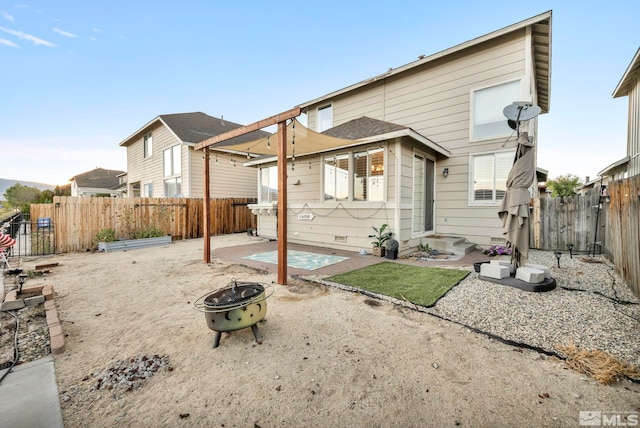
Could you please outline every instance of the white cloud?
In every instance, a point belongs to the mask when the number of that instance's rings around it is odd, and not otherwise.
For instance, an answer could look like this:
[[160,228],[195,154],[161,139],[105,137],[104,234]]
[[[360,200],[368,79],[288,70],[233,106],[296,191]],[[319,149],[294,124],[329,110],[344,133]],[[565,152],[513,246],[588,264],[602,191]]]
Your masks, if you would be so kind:
[[57,33],[67,37],[73,38],[77,37],[77,35],[60,29],[56,27],[53,27],[52,30]]
[[23,32],[22,31],[9,29],[0,26],[0,31],[10,34],[22,39],[30,41],[35,45],[41,45],[51,47],[56,47],[55,44],[48,41]]
[[0,13],[2,16],[2,17],[11,22],[14,22],[14,17],[7,12],[6,10],[2,10]]
[[19,48],[19,46],[13,42],[9,40],[2,38],[0,38],[0,45],[3,45],[12,47]]

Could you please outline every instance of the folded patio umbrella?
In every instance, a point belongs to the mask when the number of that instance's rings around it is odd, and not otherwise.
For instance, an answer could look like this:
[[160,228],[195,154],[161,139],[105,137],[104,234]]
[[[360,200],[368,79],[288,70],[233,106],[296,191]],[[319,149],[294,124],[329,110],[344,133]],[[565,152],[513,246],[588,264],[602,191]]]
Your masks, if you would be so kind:
[[503,230],[507,243],[507,247],[512,248],[511,262],[516,267],[521,266],[527,263],[529,248],[529,207],[531,196],[529,189],[535,178],[535,154],[531,144],[528,139],[527,133],[520,133],[514,163],[508,175],[506,184],[507,189],[498,213],[503,225]]

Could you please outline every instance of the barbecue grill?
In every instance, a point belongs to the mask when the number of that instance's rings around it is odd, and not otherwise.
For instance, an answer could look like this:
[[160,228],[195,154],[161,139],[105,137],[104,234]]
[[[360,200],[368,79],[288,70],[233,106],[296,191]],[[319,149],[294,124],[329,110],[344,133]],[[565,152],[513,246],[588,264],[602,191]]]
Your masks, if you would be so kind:
[[258,328],[257,323],[264,319],[267,311],[266,299],[273,293],[272,285],[250,282],[239,282],[234,278],[225,288],[205,294],[194,302],[194,307],[199,311],[204,313],[207,324],[210,329],[216,332],[212,348],[218,348],[222,332],[228,332],[251,327],[256,343],[261,344],[263,338]]

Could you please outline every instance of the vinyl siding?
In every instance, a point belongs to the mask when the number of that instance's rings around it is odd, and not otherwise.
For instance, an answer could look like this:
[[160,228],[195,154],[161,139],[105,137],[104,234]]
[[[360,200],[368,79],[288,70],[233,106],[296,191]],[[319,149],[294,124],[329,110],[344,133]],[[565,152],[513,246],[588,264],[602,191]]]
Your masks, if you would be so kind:
[[[210,198],[228,198],[232,197],[243,198],[257,198],[257,173],[256,168],[250,167],[244,167],[243,164],[247,161],[246,157],[226,154],[218,154],[216,163],[216,155],[214,151],[210,155]],[[192,147],[188,147],[191,158],[191,197],[202,198],[204,195],[204,172],[203,151],[194,151]],[[235,168],[231,162],[231,159],[235,160]]]
[[636,77],[634,86],[630,89],[628,97],[629,99],[629,114],[627,154],[629,156],[628,175],[633,176],[640,174],[640,79]]
[[[533,71],[526,68],[532,66],[526,55],[531,52],[527,47],[528,39],[523,29],[439,59],[338,96],[332,100],[334,126],[364,116],[408,126],[452,152],[449,159],[438,158],[435,165],[436,190],[435,233],[463,237],[474,243],[489,245],[492,237],[502,236],[501,223],[497,215],[498,206],[480,207],[469,205],[469,154],[500,150],[507,137],[470,142],[471,95],[473,90],[517,79],[521,79],[521,99],[530,99]],[[412,146],[403,144],[401,176],[401,203],[397,223],[401,231],[400,242],[409,239],[414,246],[419,242],[411,238],[412,185]],[[315,127],[315,111],[317,104],[308,107],[308,124]],[[449,175],[445,179],[441,173],[444,167],[449,167]],[[537,118],[531,125],[533,132],[537,129]],[[511,147],[516,145],[513,137]],[[327,104],[326,100],[317,105]]]

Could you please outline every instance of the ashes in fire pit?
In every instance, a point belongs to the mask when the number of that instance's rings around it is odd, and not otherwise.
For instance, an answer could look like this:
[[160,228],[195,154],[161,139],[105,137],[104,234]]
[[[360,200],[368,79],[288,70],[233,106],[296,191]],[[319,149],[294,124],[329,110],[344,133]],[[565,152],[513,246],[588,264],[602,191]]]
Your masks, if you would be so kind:
[[[237,282],[234,278],[227,288],[211,292],[201,297],[194,302],[194,308],[204,313],[208,327],[216,333],[213,345],[213,349],[218,347],[222,332],[228,332],[250,327],[258,344],[262,344],[262,336],[258,328],[257,323],[264,319],[267,309],[266,299],[273,293],[273,286],[250,282]],[[271,289],[268,295],[267,288]]]

